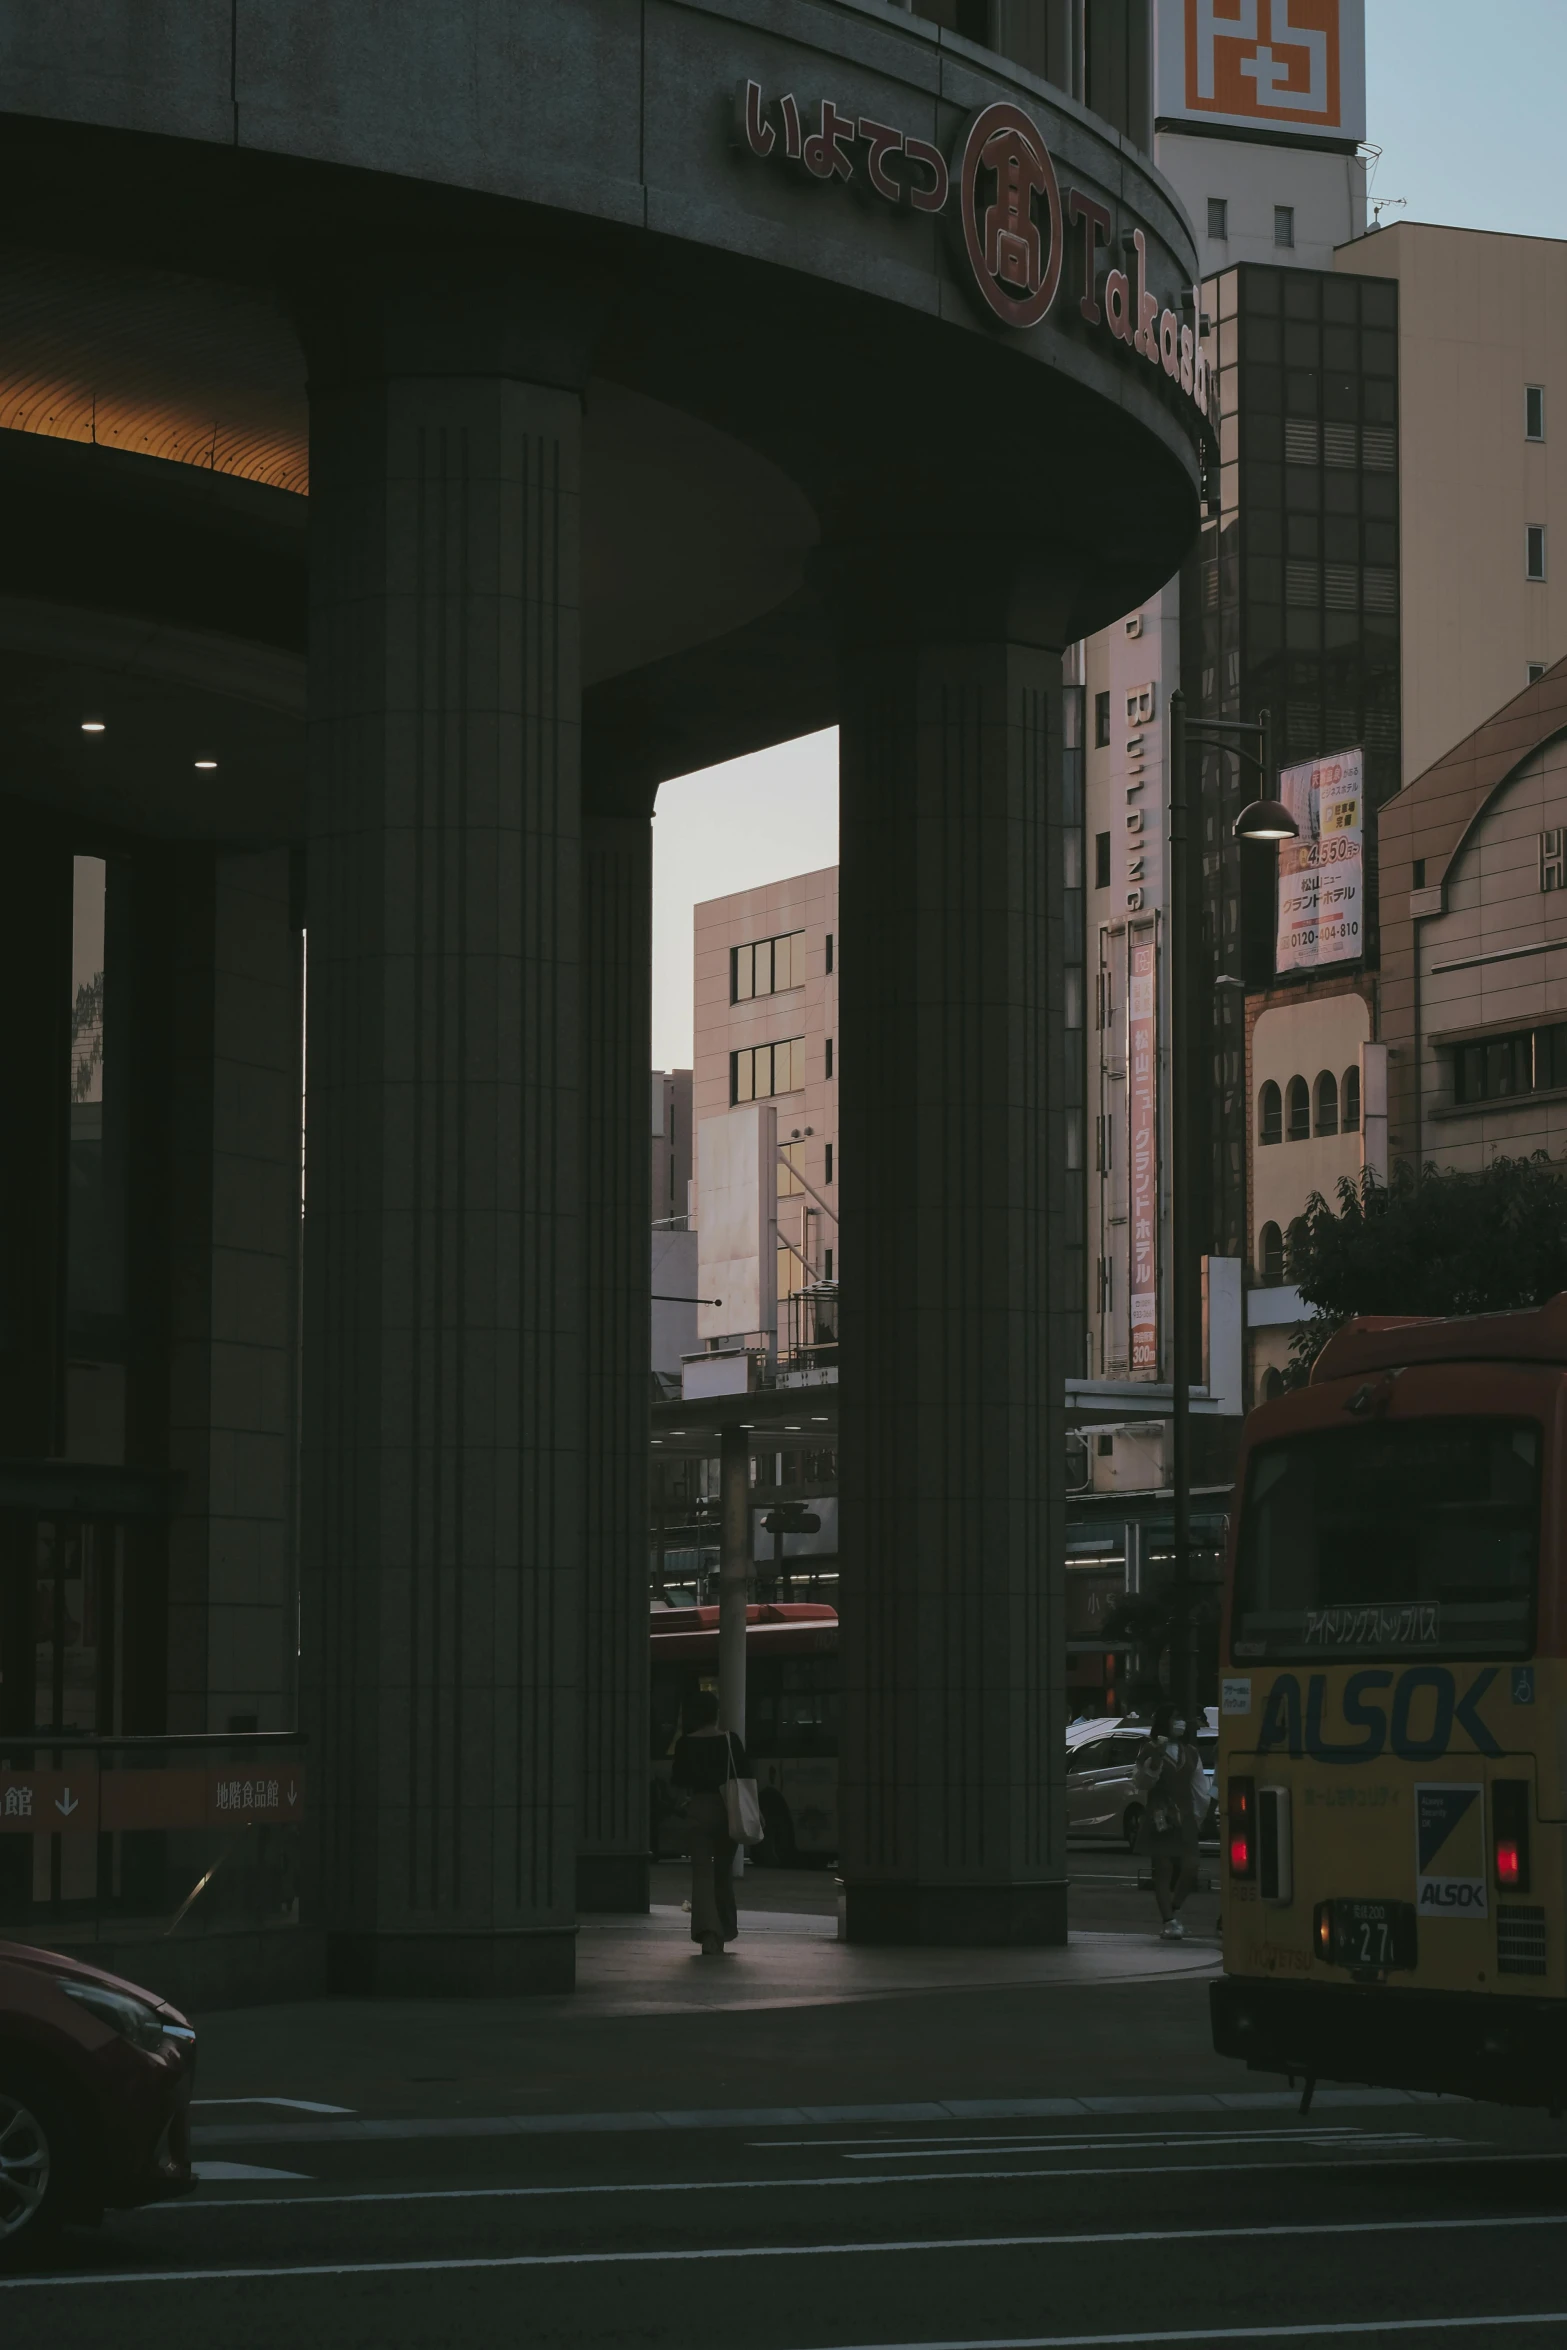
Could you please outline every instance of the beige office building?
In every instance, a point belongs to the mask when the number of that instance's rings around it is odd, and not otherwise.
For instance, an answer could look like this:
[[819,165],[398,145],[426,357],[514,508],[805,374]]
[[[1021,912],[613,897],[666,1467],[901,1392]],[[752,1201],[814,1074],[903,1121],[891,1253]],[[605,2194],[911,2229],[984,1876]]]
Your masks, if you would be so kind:
[[779,1157],[777,1216],[777,1294],[781,1327],[787,1323],[789,1298],[803,1289],[837,1279],[837,920],[838,874],[834,866],[699,904],[694,915],[694,1034],[693,1099],[695,1197],[700,1198],[702,1121],[748,1101],[771,1100],[776,1108]]

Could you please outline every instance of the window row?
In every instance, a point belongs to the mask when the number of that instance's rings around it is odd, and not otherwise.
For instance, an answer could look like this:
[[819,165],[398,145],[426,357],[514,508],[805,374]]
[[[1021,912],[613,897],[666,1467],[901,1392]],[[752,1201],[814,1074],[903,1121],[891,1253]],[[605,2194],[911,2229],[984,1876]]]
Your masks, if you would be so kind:
[[[1295,242],[1295,208],[1288,205],[1274,205],[1273,210],[1273,243],[1279,249],[1293,249]],[[1227,242],[1229,238],[1228,213],[1228,199],[1209,197],[1207,201],[1208,235],[1213,242]]]
[[[1302,1075],[1293,1077],[1283,1091],[1272,1079],[1263,1083],[1258,1094],[1258,1141],[1262,1145],[1310,1139],[1314,1131],[1319,1137],[1360,1131],[1360,1069],[1353,1065],[1345,1071],[1341,1082],[1330,1070],[1320,1072],[1313,1090]],[[1315,1104],[1315,1120],[1313,1124],[1313,1093]]]
[[1554,1024],[1454,1046],[1453,1050],[1453,1090],[1455,1103],[1466,1104],[1505,1099],[1538,1091],[1567,1088],[1567,1024]]
[[804,985],[806,933],[802,932],[781,935],[731,949],[731,1001],[739,1002]]
[[805,1039],[801,1037],[741,1049],[731,1053],[731,1104],[738,1104],[802,1090],[805,1084]]

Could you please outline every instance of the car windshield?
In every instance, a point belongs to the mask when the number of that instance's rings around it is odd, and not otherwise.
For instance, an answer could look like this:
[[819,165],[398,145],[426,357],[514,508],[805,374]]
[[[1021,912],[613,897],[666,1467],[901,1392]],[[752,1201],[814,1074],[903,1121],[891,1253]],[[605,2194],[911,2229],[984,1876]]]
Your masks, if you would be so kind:
[[1496,1418],[1455,1418],[1387,1423],[1315,1432],[1260,1446],[1251,1454],[1237,1556],[1230,1649],[1236,1660],[1408,1655],[1519,1656],[1529,1651],[1539,1542],[1540,1432],[1536,1424]]

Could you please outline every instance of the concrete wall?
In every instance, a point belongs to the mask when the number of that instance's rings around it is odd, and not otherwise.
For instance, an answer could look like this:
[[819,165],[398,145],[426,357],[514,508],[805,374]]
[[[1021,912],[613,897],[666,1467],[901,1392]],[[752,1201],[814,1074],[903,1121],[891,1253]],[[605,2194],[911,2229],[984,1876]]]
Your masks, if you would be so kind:
[[[1557,1091],[1474,1107],[1456,1107],[1453,1098],[1453,1051],[1438,1040],[1519,1030],[1567,1019],[1567,890],[1541,891],[1539,833],[1567,824],[1567,735],[1558,735],[1541,747],[1492,798],[1447,870],[1443,911],[1421,921],[1418,932],[1421,984],[1420,1076],[1426,1155],[1447,1166],[1475,1170],[1496,1156],[1520,1156],[1543,1150],[1558,1158],[1567,1150],[1567,1092]],[[1535,946],[1554,939],[1556,949],[1475,965],[1471,959]]]
[[[1567,241],[1479,232],[1401,221],[1335,255],[1338,269],[1399,280],[1400,325],[1402,774],[1415,777],[1526,685],[1529,663],[1551,664],[1567,650],[1567,464],[1556,464],[1553,451],[1567,440]],[[1537,585],[1525,576],[1525,532],[1534,523],[1547,528],[1547,580]],[[1525,439],[1525,387],[1530,383],[1545,387],[1545,441]]]
[[[1365,232],[1365,166],[1354,156],[1284,145],[1262,139],[1224,138],[1161,130],[1155,137],[1155,159],[1181,196],[1196,233],[1202,277],[1245,262],[1328,270],[1334,266],[1334,248]],[[1226,201],[1228,237],[1222,242],[1208,236],[1208,199]],[[1293,207],[1295,243],[1281,248],[1275,241],[1275,207]]]

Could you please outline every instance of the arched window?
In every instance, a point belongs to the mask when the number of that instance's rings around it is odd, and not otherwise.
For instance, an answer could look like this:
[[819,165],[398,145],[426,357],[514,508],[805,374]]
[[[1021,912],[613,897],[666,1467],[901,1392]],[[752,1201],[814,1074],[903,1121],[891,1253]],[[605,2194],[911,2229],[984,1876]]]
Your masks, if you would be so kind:
[[1308,1244],[1309,1228],[1307,1219],[1302,1216],[1293,1220],[1288,1227],[1285,1242],[1285,1273],[1287,1280],[1298,1277],[1299,1259]]
[[1316,1084],[1316,1109],[1315,1130],[1318,1137],[1336,1135],[1339,1129],[1339,1097],[1337,1080],[1331,1071],[1320,1071]]
[[1310,1095],[1306,1079],[1296,1075],[1289,1082],[1287,1093],[1287,1134],[1290,1141],[1310,1139]]
[[1259,1274],[1264,1285],[1277,1286],[1282,1284],[1284,1277],[1284,1243],[1282,1233],[1278,1223],[1268,1222],[1261,1229],[1258,1246]]
[[1271,1367],[1265,1372],[1262,1383],[1262,1401],[1274,1401],[1284,1393],[1284,1383],[1282,1373],[1275,1367]]
[[1342,1112],[1341,1123],[1343,1133],[1359,1132],[1361,1115],[1360,1092],[1361,1079],[1359,1066],[1352,1066],[1344,1071],[1341,1094]]
[[1281,1142],[1283,1125],[1281,1092],[1276,1082],[1269,1080],[1262,1085],[1259,1094],[1259,1142],[1264,1145]]

